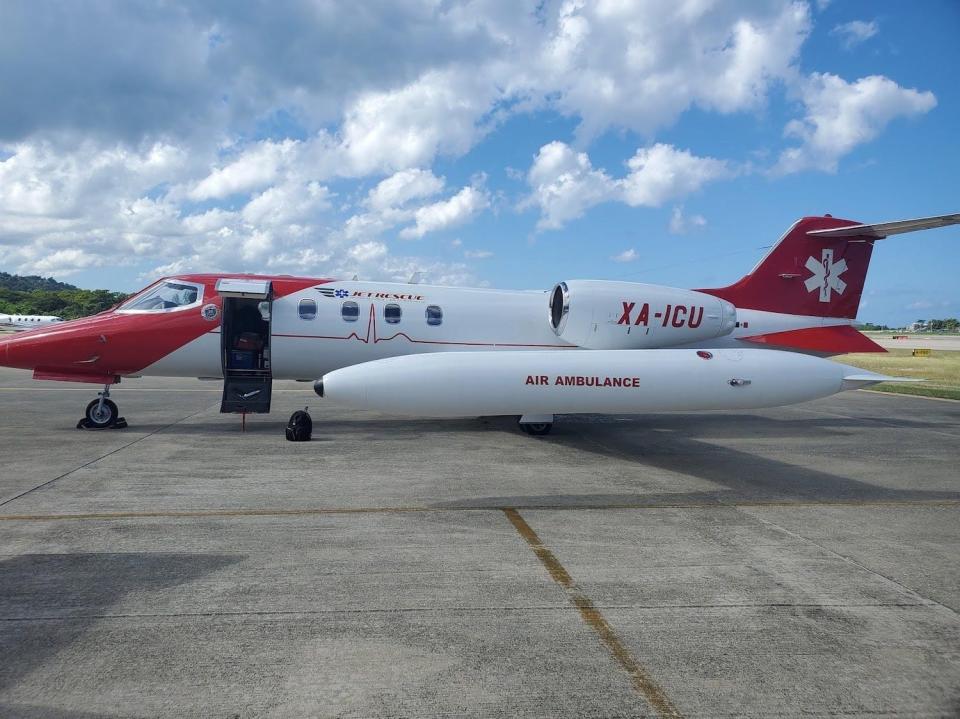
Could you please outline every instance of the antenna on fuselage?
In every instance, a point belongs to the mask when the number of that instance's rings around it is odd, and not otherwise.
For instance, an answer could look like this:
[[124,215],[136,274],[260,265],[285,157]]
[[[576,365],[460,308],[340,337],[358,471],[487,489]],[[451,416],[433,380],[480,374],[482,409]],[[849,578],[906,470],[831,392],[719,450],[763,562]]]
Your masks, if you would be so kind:
[[419,284],[422,279],[422,274],[419,270],[413,273],[408,281],[408,284]]

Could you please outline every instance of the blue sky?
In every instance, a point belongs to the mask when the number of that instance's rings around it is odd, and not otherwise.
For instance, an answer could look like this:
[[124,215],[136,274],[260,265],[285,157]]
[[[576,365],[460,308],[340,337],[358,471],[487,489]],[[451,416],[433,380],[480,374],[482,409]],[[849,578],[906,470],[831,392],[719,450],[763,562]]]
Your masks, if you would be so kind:
[[[760,1],[739,3],[698,0],[520,2],[411,0],[388,3],[50,3],[0,3],[0,270],[53,276],[82,286],[134,290],[160,274],[190,271],[253,271],[404,280],[417,270],[436,283],[545,289],[561,279],[602,278],[696,287],[722,285],[741,277],[798,216],[827,213],[865,222],[960,212],[958,49],[960,6],[953,2]],[[859,319],[895,324],[960,314],[960,229],[950,228],[885,239],[875,250]]]

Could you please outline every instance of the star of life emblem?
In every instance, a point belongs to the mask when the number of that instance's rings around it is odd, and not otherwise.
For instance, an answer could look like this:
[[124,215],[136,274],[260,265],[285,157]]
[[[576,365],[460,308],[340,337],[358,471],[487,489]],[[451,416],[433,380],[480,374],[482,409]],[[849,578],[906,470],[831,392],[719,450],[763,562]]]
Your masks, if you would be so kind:
[[322,296],[333,298],[344,298],[351,294],[347,290],[340,288],[318,287],[316,289]]
[[822,252],[822,257],[820,261],[813,257],[809,257],[805,264],[806,268],[814,274],[805,281],[806,290],[810,292],[819,290],[819,302],[830,302],[833,290],[842,295],[847,285],[840,277],[847,269],[846,259],[841,259],[834,264],[833,257],[834,250],[825,248]]

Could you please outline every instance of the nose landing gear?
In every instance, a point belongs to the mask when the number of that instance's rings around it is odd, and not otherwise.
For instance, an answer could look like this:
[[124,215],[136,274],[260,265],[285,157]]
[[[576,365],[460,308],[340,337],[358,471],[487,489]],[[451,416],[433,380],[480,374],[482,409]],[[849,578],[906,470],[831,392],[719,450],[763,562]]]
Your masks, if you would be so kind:
[[118,406],[109,397],[110,384],[104,386],[104,390],[98,394],[99,399],[95,399],[88,404],[85,411],[85,416],[77,423],[77,429],[105,429],[110,428],[119,429],[127,427],[127,423],[125,419],[119,416]]

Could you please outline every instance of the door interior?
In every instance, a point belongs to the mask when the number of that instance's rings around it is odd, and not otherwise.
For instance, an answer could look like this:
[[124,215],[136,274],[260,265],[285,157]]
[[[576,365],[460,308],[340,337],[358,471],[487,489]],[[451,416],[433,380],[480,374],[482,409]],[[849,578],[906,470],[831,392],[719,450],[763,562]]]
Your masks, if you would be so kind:
[[223,299],[221,327],[221,359],[224,381],[224,388],[221,409],[222,413],[265,413],[270,412],[272,382],[271,359],[271,336],[272,290],[270,281],[223,279],[217,282],[217,291]]

